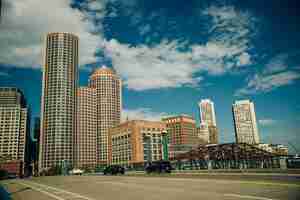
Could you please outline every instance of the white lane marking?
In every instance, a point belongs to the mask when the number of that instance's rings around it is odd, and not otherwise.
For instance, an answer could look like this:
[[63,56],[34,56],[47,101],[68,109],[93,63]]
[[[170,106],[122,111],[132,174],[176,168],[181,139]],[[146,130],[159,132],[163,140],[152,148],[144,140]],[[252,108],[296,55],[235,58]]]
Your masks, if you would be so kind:
[[31,181],[28,181],[34,185],[37,185],[43,188],[44,186],[44,189],[50,189],[58,191],[61,193],[65,193],[73,196],[77,198],[88,200],[95,200],[93,199],[88,197],[75,193],[61,189],[57,188],[47,185],[41,184]]
[[35,190],[51,197],[58,200],[66,200],[60,197],[55,195],[43,190],[39,189],[35,187],[31,187],[33,186],[29,184],[21,183],[20,182],[17,184],[20,184],[24,186],[29,187],[33,190]]
[[97,183],[99,183],[110,184],[119,186],[128,188],[133,189],[134,186],[135,188],[135,189],[152,190],[164,192],[185,192],[185,190],[181,188],[169,188],[156,186],[150,185],[152,186],[147,185],[147,186],[136,183],[126,182],[122,182],[104,181],[97,181]]
[[223,196],[234,197],[245,199],[249,199],[264,200],[276,200],[274,199],[263,197],[256,196],[246,195],[232,194],[224,194],[225,195]]

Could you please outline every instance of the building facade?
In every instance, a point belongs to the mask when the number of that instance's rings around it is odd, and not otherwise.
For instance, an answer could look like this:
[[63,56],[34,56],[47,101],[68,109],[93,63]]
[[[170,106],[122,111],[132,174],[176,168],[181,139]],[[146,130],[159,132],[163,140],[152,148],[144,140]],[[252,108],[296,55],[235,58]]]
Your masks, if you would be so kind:
[[216,118],[214,104],[210,99],[203,99],[198,103],[200,116],[200,123],[205,123],[209,126],[217,126],[216,123]]
[[169,138],[169,158],[171,158],[175,156],[175,154],[185,152],[190,150],[200,144],[200,141],[198,137],[196,128],[196,124],[195,120],[191,117],[187,115],[180,115],[178,116],[177,116],[165,118],[163,120],[166,124],[167,131]]
[[258,148],[268,152],[276,154],[282,156],[287,156],[288,154],[288,147],[284,145],[280,144],[271,144],[265,143],[262,143],[254,145]]
[[166,131],[166,127],[165,123],[161,122],[148,121],[142,120],[133,120],[131,121],[127,121],[109,130],[109,164],[120,164],[128,166],[132,166],[162,159],[162,133]]
[[96,91],[94,88],[84,87],[79,87],[77,94],[77,106],[78,104],[77,113],[77,130],[75,140],[75,154],[76,166],[80,168],[94,168],[97,163],[97,112],[96,95]]
[[74,157],[74,134],[76,131],[76,99],[78,72],[78,37],[70,33],[49,33],[46,38],[45,61],[43,71],[43,80],[41,112],[41,124],[39,165],[40,169],[39,171],[61,165],[63,161],[69,165],[73,165]]
[[234,124],[236,140],[237,144],[238,143],[259,144],[259,136],[256,119],[254,105],[254,103],[248,100],[244,100],[240,101],[237,101],[234,103],[232,108],[233,112]]
[[214,103],[209,99],[203,99],[198,103],[200,116],[200,123],[203,124],[207,124],[209,132],[209,143],[214,144],[218,144],[218,131],[216,121],[216,116],[215,112]]
[[216,126],[208,126],[209,132],[209,143],[212,144],[217,144],[219,143],[218,130]]
[[270,145],[272,149],[272,153],[274,153],[281,156],[288,156],[288,147],[284,145],[280,144],[272,144]]
[[200,123],[200,126],[196,128],[197,135],[199,139],[201,144],[208,144],[210,140],[210,137],[208,125],[205,123]]
[[89,87],[96,90],[97,117],[97,164],[108,164],[108,130],[120,124],[122,104],[122,99],[121,92],[122,86],[120,77],[116,74],[114,70],[104,66],[95,70],[90,77],[89,82]]
[[29,143],[28,145],[30,135],[29,118],[30,120],[29,110],[26,106],[25,98],[23,94],[20,90],[16,88],[2,87],[0,90],[0,153],[1,159],[5,160],[4,164],[7,168],[7,170],[20,176],[24,175],[26,169],[29,164]]

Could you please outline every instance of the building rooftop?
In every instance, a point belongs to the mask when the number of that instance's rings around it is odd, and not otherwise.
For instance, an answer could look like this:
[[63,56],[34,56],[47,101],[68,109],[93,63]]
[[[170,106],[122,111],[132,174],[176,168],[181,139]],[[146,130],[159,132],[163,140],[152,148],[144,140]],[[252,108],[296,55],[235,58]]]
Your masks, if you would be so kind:
[[198,103],[214,103],[209,99],[200,99],[202,100]]
[[235,104],[248,104],[252,102],[249,100],[238,100],[233,103]]
[[15,105],[19,104],[23,107],[27,106],[26,105],[26,102],[25,97],[23,93],[19,88],[13,87],[0,87],[0,105]]
[[193,117],[189,115],[185,114],[182,114],[178,115],[174,115],[165,117],[162,119],[168,119],[177,118],[181,118],[179,117],[184,118],[188,118],[193,119]]
[[91,76],[91,77],[95,77],[105,75],[116,75],[116,72],[114,70],[103,65],[103,66],[94,70]]

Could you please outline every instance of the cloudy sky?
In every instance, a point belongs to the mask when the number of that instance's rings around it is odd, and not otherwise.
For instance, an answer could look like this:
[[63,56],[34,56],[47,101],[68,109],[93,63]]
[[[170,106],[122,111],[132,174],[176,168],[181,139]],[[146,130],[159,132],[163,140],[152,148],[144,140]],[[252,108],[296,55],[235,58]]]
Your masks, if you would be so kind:
[[214,100],[221,142],[234,142],[234,133],[231,106],[234,100],[251,99],[255,104],[260,134],[262,142],[287,144],[291,142],[300,149],[300,97],[299,93],[300,79],[300,18],[299,13],[300,5],[297,0],[273,1],[245,0],[218,0],[214,1],[194,0],[53,0],[4,0],[0,25],[0,86],[16,86],[23,90],[30,105],[33,116],[39,116],[40,108],[41,84],[44,38],[48,32],[72,32],[80,37],[80,85],[86,85],[90,74],[93,69],[102,65],[112,66],[123,79],[123,117],[157,120],[164,116],[184,113],[193,116],[198,122],[199,118],[197,102],[205,97]]

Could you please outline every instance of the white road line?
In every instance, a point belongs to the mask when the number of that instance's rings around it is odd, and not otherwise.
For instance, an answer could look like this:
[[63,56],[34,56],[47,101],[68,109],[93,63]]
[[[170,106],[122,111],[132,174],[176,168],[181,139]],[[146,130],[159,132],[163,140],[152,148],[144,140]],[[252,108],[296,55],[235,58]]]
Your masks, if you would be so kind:
[[34,185],[37,185],[43,188],[44,187],[46,189],[50,189],[58,191],[62,193],[66,193],[67,194],[72,195],[77,198],[88,200],[95,200],[93,199],[88,197],[75,193],[68,191],[58,188],[53,187],[48,185],[40,184],[32,181],[28,181]]
[[246,195],[232,194],[224,194],[224,196],[233,197],[235,197],[243,199],[249,199],[264,200],[276,200],[274,199],[263,197],[256,196]]
[[18,184],[25,185],[23,186],[30,187],[32,189],[47,195],[55,199],[60,200],[66,200],[60,197],[45,191],[37,188],[36,187],[32,187],[32,185],[27,184],[18,182]]

